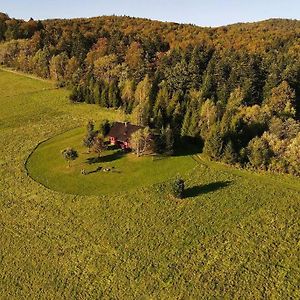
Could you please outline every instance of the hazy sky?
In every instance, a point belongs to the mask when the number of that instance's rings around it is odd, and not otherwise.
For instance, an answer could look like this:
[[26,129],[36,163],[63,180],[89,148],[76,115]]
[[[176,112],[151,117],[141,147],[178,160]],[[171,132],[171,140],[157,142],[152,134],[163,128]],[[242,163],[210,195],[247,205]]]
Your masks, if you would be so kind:
[[59,18],[86,17],[104,15],[127,15],[139,17],[143,17],[165,21],[171,21],[183,23],[191,23],[204,26],[217,26],[240,22],[254,21],[271,18],[285,18],[300,19],[300,0],[220,0],[115,0],[53,0],[0,0],[0,11],[8,13],[12,17],[26,19],[32,17],[36,19]]

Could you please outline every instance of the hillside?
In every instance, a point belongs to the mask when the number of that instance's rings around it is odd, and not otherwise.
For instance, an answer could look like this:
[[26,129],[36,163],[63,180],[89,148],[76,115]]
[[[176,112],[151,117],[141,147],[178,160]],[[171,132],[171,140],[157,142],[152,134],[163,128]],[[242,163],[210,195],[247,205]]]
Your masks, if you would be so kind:
[[177,142],[188,139],[201,142],[204,146],[203,152],[212,159],[242,167],[300,175],[300,126],[299,122],[300,108],[300,21],[274,19],[256,23],[238,24],[216,28],[203,28],[195,26],[161,22],[129,17],[101,17],[86,19],[31,21],[26,22],[9,18],[6,14],[0,14],[0,64],[44,78],[55,80],[59,87],[66,87],[72,90],[70,100],[74,102],[93,104],[107,108],[121,108],[124,112],[132,114],[133,122],[148,127],[158,135],[163,136],[165,130],[171,131]]
[[40,142],[66,132],[85,125],[88,119],[99,121],[104,118],[112,120],[124,118],[117,111],[101,108],[92,104],[71,104],[68,99],[69,92],[64,89],[56,89],[54,83],[30,78],[5,71],[0,71],[0,149],[0,289],[2,298],[60,299],[139,298],[190,298],[273,299],[299,298],[299,250],[298,235],[299,229],[300,187],[299,180],[290,176],[270,175],[237,170],[221,164],[210,162],[202,155],[197,158],[197,166],[185,175],[187,187],[184,200],[171,200],[159,184],[142,187],[107,196],[90,196],[70,195],[48,189],[27,176],[24,164],[30,154]]

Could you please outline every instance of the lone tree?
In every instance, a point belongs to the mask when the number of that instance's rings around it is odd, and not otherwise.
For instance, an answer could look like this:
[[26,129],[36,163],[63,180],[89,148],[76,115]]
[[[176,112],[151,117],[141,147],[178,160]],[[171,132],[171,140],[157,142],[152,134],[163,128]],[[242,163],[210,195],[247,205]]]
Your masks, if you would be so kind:
[[98,133],[94,131],[94,125],[93,121],[89,121],[87,125],[87,131],[86,135],[83,140],[83,145],[88,148],[89,154],[94,143],[95,138],[97,134]]
[[170,194],[175,198],[182,199],[184,195],[184,193],[185,183],[183,179],[179,177],[176,178],[170,182]]
[[99,158],[101,154],[106,148],[104,141],[102,137],[95,137],[94,139],[92,151],[99,155],[98,156]]
[[70,168],[71,162],[71,161],[76,160],[74,159],[78,158],[78,152],[75,150],[71,148],[68,148],[62,151],[63,158],[67,161],[68,161],[68,165]]

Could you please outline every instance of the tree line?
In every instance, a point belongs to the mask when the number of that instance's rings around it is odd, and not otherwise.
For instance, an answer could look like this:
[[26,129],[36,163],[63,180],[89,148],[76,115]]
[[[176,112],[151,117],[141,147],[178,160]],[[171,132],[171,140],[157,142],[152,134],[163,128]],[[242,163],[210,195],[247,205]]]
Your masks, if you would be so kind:
[[149,127],[160,134],[171,130],[177,140],[183,138],[201,140],[204,145],[203,151],[210,158],[232,164],[300,175],[300,127],[299,123],[300,107],[300,22],[288,20],[272,20],[249,24],[240,24],[217,28],[207,28],[126,17],[103,17],[87,19],[37,21],[31,19],[27,22],[10,18],[4,14],[0,14],[0,63],[20,70],[57,81],[60,86],[68,86],[71,91],[70,100],[74,102],[83,102],[109,108],[121,108],[130,113],[137,124]]

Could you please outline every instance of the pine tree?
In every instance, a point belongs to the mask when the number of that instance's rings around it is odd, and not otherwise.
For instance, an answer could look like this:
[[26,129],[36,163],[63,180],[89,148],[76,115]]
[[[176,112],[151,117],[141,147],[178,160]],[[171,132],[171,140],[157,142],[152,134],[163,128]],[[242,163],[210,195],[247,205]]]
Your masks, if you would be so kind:
[[101,92],[100,105],[103,107],[109,107],[108,95],[108,91],[107,86],[104,82]]
[[101,93],[100,86],[97,82],[96,84],[95,82],[93,92],[93,97],[96,104],[100,105],[101,103]]
[[154,116],[154,120],[153,124],[155,128],[159,129],[163,127],[164,125],[164,121],[162,113],[160,109],[159,110],[157,114],[157,115]]
[[108,96],[109,106],[113,107],[118,108],[121,104],[119,93],[118,87],[117,86],[115,82],[116,81],[112,81],[109,85]]
[[191,109],[187,109],[186,113],[185,113],[181,129],[181,136],[190,136],[189,131],[190,124],[190,120],[192,113],[190,110]]
[[220,133],[220,125],[216,124],[212,126],[204,145],[203,152],[211,158],[216,160],[220,158],[222,154],[223,146],[223,139]]
[[232,164],[236,162],[237,160],[237,156],[235,151],[233,145],[232,141],[229,141],[226,145],[224,149],[224,152],[222,156],[222,160],[227,163],[230,164]]
[[170,126],[171,125],[168,125],[164,133],[165,145],[165,150],[168,155],[173,154],[174,150],[174,136],[173,131]]

